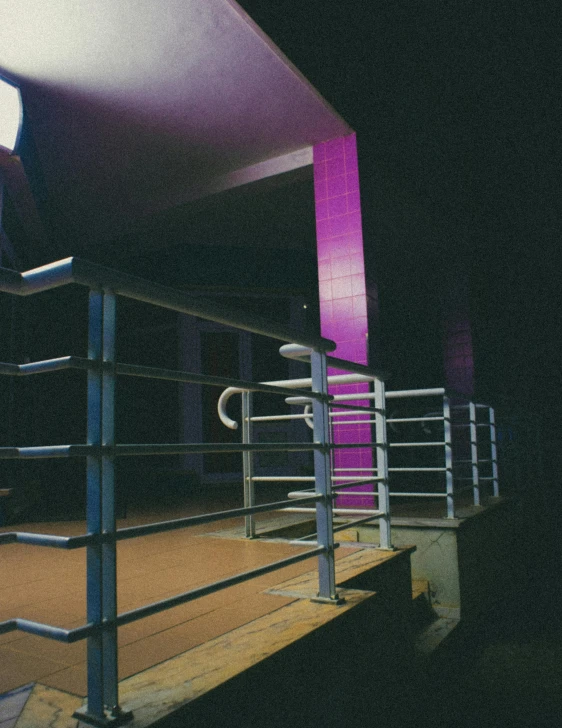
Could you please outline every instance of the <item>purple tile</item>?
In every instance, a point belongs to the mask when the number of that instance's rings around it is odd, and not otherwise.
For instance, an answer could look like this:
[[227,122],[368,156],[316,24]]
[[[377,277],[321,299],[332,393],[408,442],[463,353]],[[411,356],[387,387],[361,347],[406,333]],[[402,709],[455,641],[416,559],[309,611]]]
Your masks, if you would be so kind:
[[356,254],[350,255],[349,261],[350,263],[350,270],[351,274],[357,274],[364,275],[364,259],[362,253],[360,254]]
[[365,277],[359,274],[356,274],[351,277],[352,279],[352,295],[356,296],[361,295],[365,295]]
[[332,299],[348,297],[352,295],[352,279],[351,275],[346,277],[343,277],[332,279],[331,290],[332,288],[332,293],[331,297]]
[[334,319],[342,321],[346,320],[350,320],[354,318],[353,298],[349,297],[339,298],[332,301],[332,314]]
[[323,260],[318,260],[318,277],[319,281],[328,280],[332,278],[331,271],[331,265],[329,259]]
[[343,156],[340,156],[332,158],[328,158],[326,162],[326,174],[327,178],[332,178],[338,176],[344,176],[346,173],[346,168],[345,161]]
[[324,200],[317,200],[315,205],[316,211],[316,220],[323,220],[329,217],[328,206],[328,200],[326,199]]
[[331,277],[336,278],[351,275],[350,263],[349,256],[344,255],[331,259]]
[[329,300],[333,300],[332,284],[330,280],[326,280],[322,281],[319,281],[319,295],[320,301]]
[[330,226],[331,236],[334,237],[344,235],[349,231],[350,220],[351,216],[350,214],[346,214],[329,220]]
[[359,229],[359,231],[350,231],[347,236],[348,245],[350,254],[359,255],[363,256],[363,242],[362,233]]
[[331,177],[326,180],[326,184],[327,194],[328,197],[332,197],[347,194],[346,175],[341,175],[339,176]]
[[353,316],[355,321],[357,321],[357,330],[365,331],[367,327],[367,304],[366,297],[361,295],[357,296],[353,295],[353,309],[354,311]]
[[331,247],[330,256],[332,260],[338,258],[345,257],[349,257],[348,240],[347,235],[343,235],[336,238],[334,238],[330,241]]
[[325,150],[325,154],[327,160],[333,157],[340,156],[344,155],[344,137],[339,137],[323,143]]
[[348,210],[348,195],[340,195],[335,197],[329,198],[327,201],[328,213],[330,217],[334,217],[342,215],[347,214]]
[[361,213],[358,211],[349,213],[348,217],[349,219],[349,231],[362,231]]
[[313,146],[313,163],[315,164],[326,159],[326,154],[325,145],[322,143]]
[[345,160],[346,172],[350,173],[353,172],[358,173],[358,160],[356,155],[350,154],[345,156]]
[[328,218],[323,220],[316,220],[316,231],[318,240],[324,240],[332,236],[331,231],[331,222]]
[[318,261],[330,260],[330,255],[331,241],[324,239],[317,239],[317,255]]
[[346,186],[348,192],[358,192],[360,188],[359,185],[359,177],[357,171],[351,172],[346,172]]
[[359,191],[351,193],[347,195],[347,208],[348,212],[353,212],[360,211],[361,207],[360,196]]
[[314,179],[319,180],[325,180],[328,176],[328,169],[326,161],[318,161],[320,162],[314,163],[313,170]]

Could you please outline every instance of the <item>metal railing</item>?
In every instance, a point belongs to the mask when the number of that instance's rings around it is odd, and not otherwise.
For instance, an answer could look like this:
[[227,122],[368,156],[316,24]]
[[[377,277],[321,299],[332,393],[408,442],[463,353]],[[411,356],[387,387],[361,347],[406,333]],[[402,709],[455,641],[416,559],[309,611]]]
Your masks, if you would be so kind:
[[[353,526],[379,520],[380,548],[392,550],[391,538],[386,429],[384,372],[327,355],[325,363],[346,374],[328,375],[327,380],[329,387],[356,384],[368,385],[366,391],[348,394],[332,394],[329,404],[329,426],[333,433],[338,427],[354,425],[366,426],[371,434],[365,441],[337,442],[337,436],[332,437],[330,469],[333,495],[350,499],[365,499],[367,492],[354,490],[358,486],[376,486],[377,490],[372,492],[372,498],[377,501],[377,507],[357,507],[337,504],[331,509],[334,515],[354,519],[332,528],[333,533]],[[218,414],[224,425],[231,429],[238,429],[238,423],[227,415],[227,403],[233,395],[240,394],[242,401],[241,413],[243,442],[250,446],[253,440],[253,424],[257,422],[275,422],[303,419],[313,432],[313,439],[317,440],[317,425],[313,402],[310,397],[302,394],[285,398],[287,405],[304,407],[304,412],[257,416],[253,415],[253,393],[241,387],[229,387],[219,397]],[[253,450],[248,450],[243,457],[244,504],[250,509],[254,504],[256,483],[306,483],[315,479],[311,476],[255,475]],[[337,467],[334,461],[336,451],[358,448],[376,452],[376,465],[353,468]],[[282,356],[306,362],[310,361],[313,353],[304,346],[288,345],[280,348]],[[271,386],[302,390],[314,388],[314,379],[300,378],[265,383]],[[253,514],[246,517],[246,537],[255,538],[256,526]],[[287,493],[289,498],[295,499],[318,494],[314,489],[303,489]],[[288,512],[311,513],[311,508],[295,503],[283,509]],[[315,534],[308,534],[303,539],[313,538]],[[324,422],[321,427],[327,427],[328,423]]]
[[[336,347],[331,341],[210,302],[192,298],[187,294],[72,257],[23,273],[0,268],[0,291],[24,297],[74,283],[89,288],[88,357],[71,356],[19,365],[12,363],[0,364],[0,375],[21,377],[75,368],[87,372],[87,428],[86,443],[29,447],[0,447],[0,459],[86,458],[86,533],[71,537],[20,532],[0,533],[0,544],[17,543],[64,549],[87,548],[87,600],[86,623],[71,630],[19,618],[0,622],[0,634],[18,630],[67,643],[87,638],[87,704],[75,714],[81,721],[98,726],[125,724],[132,716],[118,706],[117,637],[118,627],[258,576],[313,557],[318,557],[319,600],[336,602],[330,466],[330,441],[326,352]],[[318,541],[311,550],[120,614],[117,609],[116,542],[239,516],[248,518],[257,513],[315,503]],[[116,529],[115,488],[115,460],[120,457],[196,453],[242,452],[247,461],[255,451],[312,451],[314,460],[314,492],[303,493],[294,499],[120,529]],[[314,421],[314,442],[255,444],[246,435],[241,443],[124,444],[115,439],[115,382],[118,375],[239,388],[248,393],[259,391],[285,396],[302,396],[311,404]],[[311,383],[306,389],[254,382],[117,362],[115,356],[117,296],[129,298],[307,347],[310,353]]]
[[[446,498],[446,514],[448,518],[456,518],[460,496],[468,490],[472,490],[472,503],[476,506],[482,505],[485,485],[491,484],[491,496],[499,496],[495,414],[489,405],[476,404],[453,392],[442,388],[386,391],[387,409],[393,401],[405,401],[405,407],[411,406],[413,401],[439,400],[434,411],[429,411],[423,406],[424,411],[414,416],[391,416],[386,419],[390,432],[402,427],[419,425],[416,439],[395,440],[388,443],[390,465],[389,470],[392,486],[404,474],[413,474],[417,479],[429,476],[434,487],[422,490],[402,489],[398,490],[391,486],[390,498]],[[398,458],[393,452],[418,452],[425,448],[431,455],[423,464],[413,463],[394,465]],[[421,433],[432,435],[435,427],[439,430],[436,441],[435,436],[424,440]],[[439,487],[439,475],[441,475],[443,485]]]

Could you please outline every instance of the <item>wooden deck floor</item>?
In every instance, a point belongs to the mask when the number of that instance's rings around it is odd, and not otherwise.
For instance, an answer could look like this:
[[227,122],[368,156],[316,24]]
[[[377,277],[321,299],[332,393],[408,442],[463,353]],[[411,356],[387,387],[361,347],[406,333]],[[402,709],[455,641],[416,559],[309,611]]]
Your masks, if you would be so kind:
[[[238,519],[125,541],[118,544],[118,605],[121,613],[242,571],[248,570],[302,551],[306,548],[278,542],[236,540],[212,535],[218,528],[231,529],[241,523]],[[293,602],[295,597],[267,594],[263,590],[314,569],[316,561],[311,559],[122,627],[119,631],[119,678],[124,679]],[[0,621],[18,616],[71,629],[86,622],[85,575],[85,550],[68,551],[13,544],[2,547],[0,554]],[[17,631],[0,636],[0,694],[35,681],[79,696],[86,695],[85,641],[67,645]],[[68,535],[84,533],[84,522],[66,522],[17,525],[17,530]],[[137,513],[118,523],[120,527],[187,515],[202,509],[200,503],[181,510]]]

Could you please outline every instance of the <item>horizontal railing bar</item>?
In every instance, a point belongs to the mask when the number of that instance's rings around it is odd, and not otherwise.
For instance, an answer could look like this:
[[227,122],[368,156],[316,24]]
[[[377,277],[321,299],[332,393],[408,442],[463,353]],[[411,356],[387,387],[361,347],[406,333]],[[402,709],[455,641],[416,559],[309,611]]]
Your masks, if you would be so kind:
[[387,425],[389,423],[406,423],[415,422],[438,421],[443,421],[447,418],[440,416],[432,416],[430,417],[423,417],[401,418],[386,418]]
[[64,549],[68,550],[81,548],[100,539],[100,537],[93,534],[85,534],[78,536],[69,537],[46,534],[40,534],[24,532],[5,532],[0,534],[0,545],[14,543]]
[[366,466],[362,467],[333,467],[334,472],[369,472],[367,471],[377,472],[378,468],[374,467],[369,467]]
[[[355,480],[345,483],[340,483],[333,486],[333,489],[338,489],[352,486],[356,485],[367,484],[375,482],[381,482],[386,479],[382,476],[375,476],[366,478]],[[331,480],[340,480],[344,479],[350,476],[333,476]]]
[[389,496],[392,497],[441,497],[445,498],[449,495],[446,493],[433,493],[411,492],[389,492]]
[[370,380],[376,379],[383,380],[387,379],[390,375],[389,373],[381,370],[375,370],[370,367],[332,356],[327,356],[326,361],[328,366],[342,370],[351,372],[365,376]]
[[88,624],[69,630],[25,619],[18,618],[0,622],[0,635],[17,630],[65,643],[72,643],[88,637],[100,628],[92,624]]
[[[118,529],[115,536],[117,541],[165,532],[237,517],[283,509],[286,504],[296,502],[287,500],[248,507],[233,509],[166,521]],[[300,499],[302,503],[320,500],[323,496],[313,493]]]
[[299,491],[290,491],[287,495],[291,502],[291,506],[295,504],[295,500],[304,498],[310,495],[317,495],[319,499],[322,494],[316,493],[313,488]]
[[372,400],[376,398],[375,392],[367,392],[361,393],[339,394],[334,394],[334,401],[339,401],[358,400],[362,399],[367,400]]
[[[179,382],[207,384],[213,386],[234,387],[250,391],[263,392],[289,396],[294,395],[296,389],[269,384],[216,376],[200,374],[191,372],[120,363],[116,363],[115,369],[116,374]],[[328,399],[319,393],[303,390],[299,393],[307,398],[321,400]]]
[[267,574],[285,567],[308,559],[326,552],[327,548],[323,545],[314,549],[254,569],[183,593],[121,614],[115,620],[117,626],[122,626],[165,610],[188,602],[263,575]]
[[445,395],[447,391],[443,388],[428,388],[430,389],[406,390],[386,390],[385,395],[386,399],[398,399],[402,398],[425,397]]
[[[374,518],[382,516],[384,512],[380,511],[371,509],[351,508],[332,508],[334,515],[369,515]],[[363,495],[367,495],[364,492]]]
[[316,477],[312,476],[252,476],[252,480],[255,482],[314,482]]
[[[380,477],[366,478],[361,478],[361,480],[354,480],[349,483],[339,483],[336,485],[332,486],[332,490],[341,490],[341,488],[350,488],[356,485],[368,485],[371,483],[381,483],[386,479],[381,476]],[[336,478],[336,480],[341,480],[341,478]]]
[[93,367],[94,363],[88,359],[74,356],[67,356],[53,359],[27,363],[25,364],[0,363],[0,375],[17,376],[22,376],[66,370],[71,369],[80,369],[84,370]]
[[50,458],[59,458],[80,457],[92,455],[94,451],[101,451],[101,449],[90,445],[58,445],[56,446],[18,447],[0,447],[0,459],[27,459]]
[[113,447],[114,456],[167,455],[197,453],[244,452],[270,452],[283,451],[292,452],[321,450],[327,449],[331,446],[314,443],[254,443],[250,444],[238,443],[186,443],[168,444],[121,444]]
[[347,523],[336,526],[333,529],[334,534],[339,531],[346,530],[353,527],[370,521],[379,518],[383,515],[383,511],[378,511],[370,515],[363,518],[357,519]]
[[447,472],[449,469],[445,467],[424,467],[414,468],[412,467],[398,468],[392,467],[394,468],[389,468],[389,472]]
[[[332,366],[344,371],[354,372],[358,375],[365,378],[365,381],[371,381],[375,379],[385,380],[390,375],[383,371],[376,370],[368,366],[331,356],[327,358],[328,365]],[[293,344],[289,344],[281,347],[278,353],[287,358],[299,361],[309,362],[311,351],[303,350]]]
[[[342,404],[338,402],[330,401],[330,407],[332,408],[337,407],[343,410],[350,410],[348,416],[352,414],[359,414],[360,412],[377,413],[381,414],[385,411],[379,408],[355,405],[350,405]],[[344,412],[335,411],[332,409],[332,416],[336,415],[340,415],[344,416],[347,414]]]
[[[362,412],[375,413],[382,413],[383,410],[372,407],[365,407],[357,405],[349,405],[337,403],[330,397],[330,406],[339,408],[342,410],[351,410],[348,415],[357,414]],[[307,392],[306,396],[295,396],[287,397],[285,401],[287,405],[302,406],[310,404],[310,398]],[[332,412],[332,416],[337,415],[346,416],[345,412]],[[356,397],[359,399],[362,397]]]
[[443,441],[439,441],[435,442],[412,442],[390,443],[389,442],[388,447],[426,447],[443,446],[448,443],[446,443]]
[[270,321],[256,314],[228,308],[215,301],[195,298],[184,292],[110,269],[75,257],[70,257],[21,273],[0,268],[0,290],[25,296],[49,290],[73,283],[86,286],[94,290],[110,290],[119,295],[186,314],[195,316],[283,341],[313,348],[319,351],[332,351],[337,347],[334,342],[309,332],[302,332],[274,321]]
[[482,481],[492,481],[496,479],[495,477],[491,476],[479,476],[479,480]]
[[374,442],[369,442],[367,443],[331,443],[330,448],[333,449],[339,449],[368,448],[372,448],[377,447],[381,448],[386,446],[379,443],[378,445]]
[[307,419],[308,418],[312,419],[312,413],[308,414],[304,414],[294,413],[296,414],[284,415],[258,416],[251,417],[249,421],[256,422],[277,421],[286,420]]
[[359,424],[371,424],[376,423],[376,420],[372,419],[368,419],[366,420],[346,420],[338,422],[332,422],[333,426],[339,426]]
[[[352,416],[356,414],[358,415],[365,411],[370,412],[376,409],[375,408],[363,407],[349,406],[349,410],[344,404],[343,406],[333,401],[329,403],[331,407],[345,407],[347,411],[330,411],[330,417],[334,418],[338,416],[344,417],[348,417]],[[382,410],[376,410],[380,413],[382,413]]]
[[349,491],[345,490],[347,491],[337,491],[337,495],[350,496],[375,496],[378,494],[367,491]]

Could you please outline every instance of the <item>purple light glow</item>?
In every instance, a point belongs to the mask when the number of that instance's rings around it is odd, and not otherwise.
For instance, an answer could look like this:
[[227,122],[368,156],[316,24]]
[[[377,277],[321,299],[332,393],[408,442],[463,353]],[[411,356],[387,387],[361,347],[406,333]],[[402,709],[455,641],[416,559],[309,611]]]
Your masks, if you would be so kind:
[[[368,330],[367,307],[356,139],[354,134],[315,145],[313,152],[321,329],[322,335],[335,341],[337,346],[334,356],[367,365],[367,334]],[[335,468],[372,468],[373,463],[371,448],[335,452]],[[347,425],[334,426],[334,441],[339,444],[371,442],[371,425],[354,424]],[[366,492],[364,497],[340,496],[336,505],[346,507],[373,507],[373,485],[353,486],[354,491]],[[362,393],[368,391],[367,384],[334,386],[329,389],[332,394]],[[354,421],[368,419],[369,415],[360,415],[349,418]],[[369,405],[369,401],[363,400],[354,404]],[[330,375],[337,370],[329,370]]]

